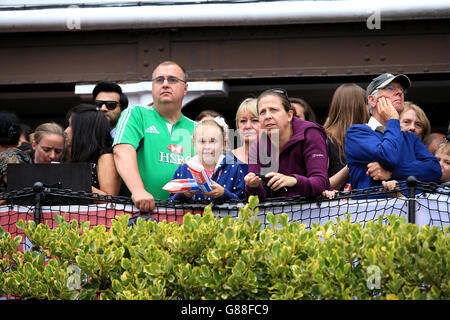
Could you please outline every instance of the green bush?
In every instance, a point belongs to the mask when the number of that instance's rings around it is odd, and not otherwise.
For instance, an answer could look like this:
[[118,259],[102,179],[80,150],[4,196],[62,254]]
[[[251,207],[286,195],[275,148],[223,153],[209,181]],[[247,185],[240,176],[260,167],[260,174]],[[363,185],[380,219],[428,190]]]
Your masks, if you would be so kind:
[[186,214],[182,225],[164,222],[158,223],[140,219],[134,227],[127,226],[129,215],[117,216],[108,233],[103,225],[89,228],[89,223],[65,222],[64,217],[57,216],[58,227],[52,230],[45,224],[36,225],[33,221],[16,223],[33,243],[34,250],[23,253],[17,250],[21,240],[20,236],[11,239],[9,234],[0,229],[0,269],[1,296],[46,299],[449,299],[449,275],[448,226],[443,229],[426,226],[419,228],[394,215],[389,217],[387,225],[381,220],[366,223],[364,228],[358,223],[352,224],[348,218],[335,224],[330,221],[324,226],[315,225],[308,231],[302,223],[288,223],[287,214],[267,215],[268,226],[262,230],[262,223],[256,218],[258,199],[251,197],[236,219],[226,216],[222,218],[214,216],[210,207],[206,208],[203,216]]

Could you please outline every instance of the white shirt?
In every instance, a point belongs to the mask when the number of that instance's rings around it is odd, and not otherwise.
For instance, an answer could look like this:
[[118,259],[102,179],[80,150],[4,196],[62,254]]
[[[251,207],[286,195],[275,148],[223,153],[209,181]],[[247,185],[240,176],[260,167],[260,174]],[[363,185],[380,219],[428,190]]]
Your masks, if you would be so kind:
[[367,124],[374,132],[378,126],[382,126],[384,127],[379,121],[372,116],[371,117],[368,122]]

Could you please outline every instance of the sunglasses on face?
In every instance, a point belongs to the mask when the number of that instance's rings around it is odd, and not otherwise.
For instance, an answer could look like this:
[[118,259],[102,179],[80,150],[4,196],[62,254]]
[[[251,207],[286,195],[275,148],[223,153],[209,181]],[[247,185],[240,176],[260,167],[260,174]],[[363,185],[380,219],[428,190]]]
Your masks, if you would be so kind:
[[174,76],[168,76],[167,78],[163,76],[160,76],[153,79],[151,80],[154,82],[159,85],[162,85],[166,79],[169,84],[176,84],[179,82],[187,83],[185,82],[187,81],[178,78]]
[[108,110],[114,110],[116,108],[119,103],[120,102],[115,101],[111,101],[95,100],[95,106],[99,108],[101,108],[104,104]]

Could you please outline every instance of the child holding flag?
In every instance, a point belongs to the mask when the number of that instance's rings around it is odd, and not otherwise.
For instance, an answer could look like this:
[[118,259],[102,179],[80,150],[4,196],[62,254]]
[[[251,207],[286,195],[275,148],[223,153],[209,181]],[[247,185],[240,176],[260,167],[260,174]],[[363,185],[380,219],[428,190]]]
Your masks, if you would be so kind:
[[[171,195],[169,198],[184,201],[192,200],[199,201],[203,200],[212,201],[226,201],[232,199],[243,199],[245,186],[244,179],[245,174],[239,165],[237,160],[231,152],[225,152],[227,127],[223,117],[217,117],[213,119],[205,119],[201,121],[195,126],[193,134],[193,142],[195,151],[195,155],[190,161],[197,161],[204,169],[208,178],[211,180],[210,192],[201,191],[202,188],[194,192],[176,193]],[[180,165],[174,174],[173,179],[192,179],[193,177],[187,163]]]

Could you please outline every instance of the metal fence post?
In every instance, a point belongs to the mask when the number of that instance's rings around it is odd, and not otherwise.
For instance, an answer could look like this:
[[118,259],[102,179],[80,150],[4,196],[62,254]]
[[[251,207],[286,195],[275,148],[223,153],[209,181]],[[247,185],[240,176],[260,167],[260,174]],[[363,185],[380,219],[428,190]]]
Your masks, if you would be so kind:
[[40,222],[41,210],[41,200],[42,194],[44,190],[44,187],[42,182],[35,182],[33,186],[33,190],[35,194],[34,213],[34,220],[37,226]]
[[415,176],[410,176],[406,179],[406,183],[408,188],[408,222],[411,223],[415,224],[416,205],[416,201],[415,197],[417,184],[418,180]]

